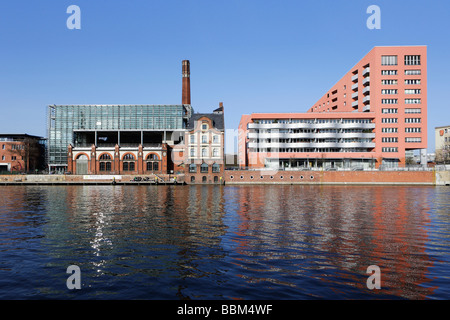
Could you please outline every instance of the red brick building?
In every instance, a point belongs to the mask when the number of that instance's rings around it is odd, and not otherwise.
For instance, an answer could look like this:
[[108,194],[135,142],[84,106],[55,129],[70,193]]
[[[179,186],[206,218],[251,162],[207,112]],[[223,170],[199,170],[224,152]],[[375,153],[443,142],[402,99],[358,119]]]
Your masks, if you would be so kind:
[[34,171],[44,169],[45,155],[45,151],[44,138],[26,134],[0,134],[0,172],[19,173],[36,172]]

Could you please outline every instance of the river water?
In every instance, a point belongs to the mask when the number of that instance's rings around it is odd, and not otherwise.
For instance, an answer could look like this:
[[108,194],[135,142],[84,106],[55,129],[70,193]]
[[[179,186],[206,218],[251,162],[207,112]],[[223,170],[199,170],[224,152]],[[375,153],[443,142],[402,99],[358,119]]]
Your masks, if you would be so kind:
[[[277,299],[450,299],[450,188],[413,186],[314,186],[308,185],[195,186],[0,186],[0,299]],[[66,282],[71,275],[66,272],[71,264],[80,267],[81,289],[68,289]],[[380,289],[367,289],[367,279],[372,275],[366,271],[369,266],[379,266]]]

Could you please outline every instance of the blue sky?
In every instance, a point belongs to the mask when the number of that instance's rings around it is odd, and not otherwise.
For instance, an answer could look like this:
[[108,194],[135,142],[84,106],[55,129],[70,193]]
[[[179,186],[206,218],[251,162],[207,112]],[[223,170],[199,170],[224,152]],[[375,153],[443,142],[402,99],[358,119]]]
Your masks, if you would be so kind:
[[[181,60],[188,59],[191,63],[191,81],[192,105],[197,112],[210,112],[223,101],[227,128],[237,128],[241,115],[256,112],[305,112],[358,61],[375,46],[388,45],[428,45],[428,122],[429,152],[434,152],[434,126],[450,125],[450,106],[447,98],[449,86],[450,62],[450,1],[393,1],[367,1],[363,0],[331,1],[320,0],[314,1],[285,0],[281,1],[251,0],[166,0],[162,1],[136,0],[48,0],[42,1],[0,0],[0,133],[25,133],[46,136],[46,106],[52,104],[181,104]],[[381,30],[370,30],[366,27],[367,7],[374,4],[381,8]],[[67,9],[71,5],[78,5],[81,10],[81,30],[70,30],[66,27]]]

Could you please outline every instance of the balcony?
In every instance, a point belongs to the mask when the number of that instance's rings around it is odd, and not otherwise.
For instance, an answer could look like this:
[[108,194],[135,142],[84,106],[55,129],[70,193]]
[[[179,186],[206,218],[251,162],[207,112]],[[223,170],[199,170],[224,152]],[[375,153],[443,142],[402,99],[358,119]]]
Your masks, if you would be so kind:
[[370,95],[364,97],[362,102],[365,104],[369,102],[370,102]]
[[358,74],[356,74],[352,76],[351,80],[352,82],[356,82],[358,79]]
[[364,88],[362,92],[365,96],[366,94],[369,93],[370,93],[370,86],[368,86]]
[[357,99],[358,97],[358,92],[354,92],[351,97],[353,98],[351,99]]
[[357,107],[358,105],[358,101],[354,101],[353,103],[352,101],[352,107]]
[[368,68],[365,68],[362,74],[364,77],[365,75],[370,73],[370,67],[366,67]]
[[276,142],[270,143],[263,142],[263,143],[250,142],[248,145],[248,148],[271,148],[269,149],[276,148],[274,149],[283,148],[375,148],[375,142],[314,142],[310,142],[286,143],[280,143]]
[[367,85],[365,84],[370,83],[370,77],[366,77],[366,79],[365,77],[362,83],[364,84],[362,85]]
[[365,112],[370,112],[370,105],[366,105],[364,106],[362,111]]
[[[332,138],[375,138],[375,133],[355,132],[312,132],[310,133],[248,133],[248,138],[251,139],[301,139]],[[251,141],[253,143],[257,142]]]
[[358,83],[356,83],[352,85],[351,89],[353,90],[357,90],[358,87]]

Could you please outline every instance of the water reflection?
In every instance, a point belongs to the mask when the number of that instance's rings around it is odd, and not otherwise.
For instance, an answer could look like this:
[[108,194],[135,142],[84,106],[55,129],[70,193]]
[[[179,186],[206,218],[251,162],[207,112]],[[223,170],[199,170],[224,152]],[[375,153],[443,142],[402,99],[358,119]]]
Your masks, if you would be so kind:
[[[0,212],[0,298],[195,299],[298,299],[395,298],[418,299],[449,297],[449,242],[448,189],[435,187],[283,186],[125,186],[1,187]],[[72,263],[82,269],[82,290],[73,293],[65,287],[66,269]],[[372,291],[366,288],[367,268],[371,265],[379,265],[382,273],[382,289]]]

